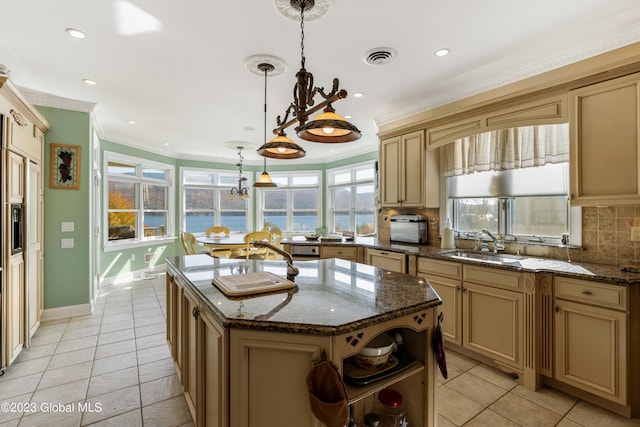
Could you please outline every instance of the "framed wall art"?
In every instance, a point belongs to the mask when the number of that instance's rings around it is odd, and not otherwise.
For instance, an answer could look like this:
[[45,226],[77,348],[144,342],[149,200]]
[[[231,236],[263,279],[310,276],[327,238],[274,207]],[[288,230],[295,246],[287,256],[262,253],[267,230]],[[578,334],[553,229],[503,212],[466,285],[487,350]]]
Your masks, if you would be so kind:
[[50,188],[59,189],[80,189],[80,146],[60,144],[53,143],[50,147]]

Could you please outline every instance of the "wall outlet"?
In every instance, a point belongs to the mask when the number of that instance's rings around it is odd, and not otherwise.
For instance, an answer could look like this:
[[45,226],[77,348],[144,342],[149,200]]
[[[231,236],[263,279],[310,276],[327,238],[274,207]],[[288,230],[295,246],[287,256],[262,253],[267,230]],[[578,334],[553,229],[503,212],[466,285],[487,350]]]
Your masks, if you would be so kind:
[[145,263],[149,263],[153,260],[154,256],[154,254],[152,253],[145,253],[144,256],[144,261]]
[[631,241],[640,241],[640,227],[631,227]]

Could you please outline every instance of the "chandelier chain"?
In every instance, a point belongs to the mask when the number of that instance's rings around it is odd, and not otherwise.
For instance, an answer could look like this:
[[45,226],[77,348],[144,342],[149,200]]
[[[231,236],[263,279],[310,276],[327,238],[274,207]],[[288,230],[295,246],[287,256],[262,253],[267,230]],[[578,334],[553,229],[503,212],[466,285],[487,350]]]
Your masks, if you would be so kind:
[[304,12],[306,4],[307,3],[303,1],[302,3],[301,1],[301,22],[300,26],[301,30],[301,44],[300,42],[301,50],[301,68],[305,68],[305,64],[304,45]]

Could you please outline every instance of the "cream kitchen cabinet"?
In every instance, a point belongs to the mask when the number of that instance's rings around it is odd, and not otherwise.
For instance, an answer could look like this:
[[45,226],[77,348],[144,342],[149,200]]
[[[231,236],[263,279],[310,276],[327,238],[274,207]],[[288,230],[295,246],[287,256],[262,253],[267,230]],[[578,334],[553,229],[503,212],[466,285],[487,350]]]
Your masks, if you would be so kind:
[[324,244],[320,246],[320,256],[322,259],[333,258],[338,258],[354,262],[358,262],[358,247],[354,246],[329,246]]
[[614,285],[561,277],[557,277],[554,284],[555,292],[555,379],[559,381],[624,406],[628,404],[627,382],[628,378],[627,343],[628,322],[627,317],[627,299],[628,287],[621,285]]
[[448,342],[462,346],[462,265],[458,263],[419,257],[417,263],[417,275],[426,278],[441,298],[443,302],[439,309],[443,316],[443,321],[441,324],[443,335]]
[[367,248],[365,254],[365,263],[373,266],[387,270],[403,273],[407,273],[407,255],[403,253]]
[[640,200],[640,130],[639,126],[640,98],[640,74],[637,73],[577,89],[569,92],[570,144],[570,183],[572,204],[586,206],[637,204]]
[[380,144],[380,200],[382,207],[439,207],[439,155],[437,150],[426,150],[424,135],[423,130],[382,140]]

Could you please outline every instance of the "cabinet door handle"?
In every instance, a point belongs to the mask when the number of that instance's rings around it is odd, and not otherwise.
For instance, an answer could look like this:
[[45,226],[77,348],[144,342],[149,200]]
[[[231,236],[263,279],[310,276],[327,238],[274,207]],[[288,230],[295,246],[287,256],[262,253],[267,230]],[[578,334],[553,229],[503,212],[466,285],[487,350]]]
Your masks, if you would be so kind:
[[461,287],[460,286],[456,286],[456,290],[457,292],[460,291]]
[[192,310],[192,314],[195,319],[197,320],[199,316],[199,311],[195,306]]
[[593,295],[593,292],[589,290],[583,290],[582,293],[583,295],[587,295],[588,296]]
[[561,312],[560,311],[560,307],[557,305],[556,304],[555,311],[557,313]]

